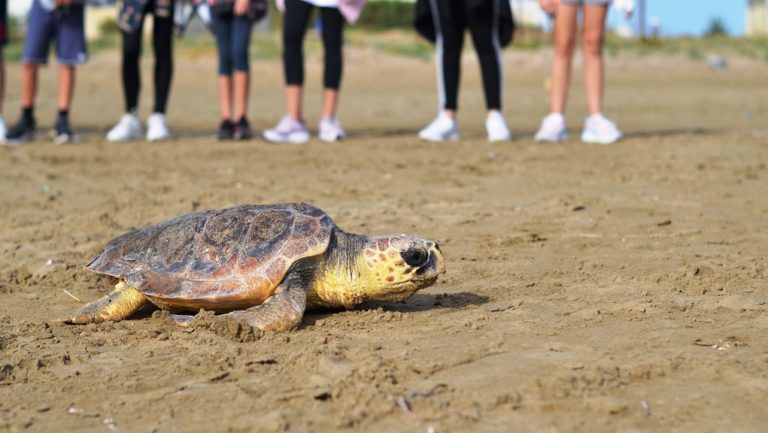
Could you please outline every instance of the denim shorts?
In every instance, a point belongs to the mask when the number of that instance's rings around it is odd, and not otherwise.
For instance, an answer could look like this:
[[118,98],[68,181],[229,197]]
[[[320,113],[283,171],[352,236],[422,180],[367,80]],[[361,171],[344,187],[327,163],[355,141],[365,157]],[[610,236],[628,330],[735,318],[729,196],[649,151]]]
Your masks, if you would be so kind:
[[51,11],[47,10],[41,5],[39,0],[33,0],[32,7],[29,13],[27,29],[22,58],[24,62],[36,64],[47,64],[51,43],[55,40],[58,60],[60,64],[73,66],[84,63],[87,59],[87,53],[84,26],[84,8],[82,4],[69,6]]

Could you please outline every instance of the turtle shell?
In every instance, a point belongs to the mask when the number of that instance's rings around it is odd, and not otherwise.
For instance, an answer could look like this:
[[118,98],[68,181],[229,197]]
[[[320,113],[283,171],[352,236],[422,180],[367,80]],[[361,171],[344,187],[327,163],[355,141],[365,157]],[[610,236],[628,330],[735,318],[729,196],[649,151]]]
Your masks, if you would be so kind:
[[179,310],[204,308],[209,310],[222,311],[259,305],[271,295],[293,263],[300,259],[321,254],[327,249],[335,223],[321,210],[304,202],[274,205],[246,205],[230,208],[192,213],[133,231],[113,239],[87,266],[88,270],[122,279],[129,285],[134,287],[160,307]]

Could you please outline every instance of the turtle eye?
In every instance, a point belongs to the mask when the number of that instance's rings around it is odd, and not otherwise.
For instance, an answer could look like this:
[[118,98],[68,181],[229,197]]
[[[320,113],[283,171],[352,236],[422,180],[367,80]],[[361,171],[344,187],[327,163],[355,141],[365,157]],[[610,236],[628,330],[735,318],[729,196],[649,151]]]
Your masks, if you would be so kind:
[[400,253],[402,257],[407,264],[414,267],[418,267],[424,265],[428,261],[429,255],[425,250],[417,248],[412,248]]

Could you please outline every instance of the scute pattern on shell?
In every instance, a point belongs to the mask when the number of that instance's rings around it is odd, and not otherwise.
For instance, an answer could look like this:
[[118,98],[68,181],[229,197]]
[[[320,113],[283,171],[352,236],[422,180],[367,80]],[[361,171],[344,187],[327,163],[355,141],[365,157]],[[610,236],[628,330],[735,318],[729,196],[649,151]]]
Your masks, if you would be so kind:
[[331,232],[336,225],[322,210],[304,203],[274,205],[246,205],[225,209],[193,213],[133,231],[110,241],[104,249],[86,268],[92,271],[124,279],[156,303],[169,307],[221,309],[240,308],[259,304],[270,296],[295,260],[323,253],[328,246]]

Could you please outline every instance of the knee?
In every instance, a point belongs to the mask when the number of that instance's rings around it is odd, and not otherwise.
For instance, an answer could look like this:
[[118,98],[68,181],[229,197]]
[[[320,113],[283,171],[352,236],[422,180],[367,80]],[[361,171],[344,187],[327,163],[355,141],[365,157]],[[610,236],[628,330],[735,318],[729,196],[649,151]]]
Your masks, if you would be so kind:
[[560,37],[556,39],[555,46],[555,55],[559,57],[571,57],[575,49],[575,36],[569,35],[570,36]]
[[602,54],[602,50],[604,42],[604,38],[602,33],[597,33],[585,32],[583,38],[583,50],[586,55],[595,56],[599,56]]
[[235,70],[241,72],[247,72],[249,69],[249,45],[247,40],[245,41],[236,41],[233,45],[232,50],[231,61],[233,65]]

